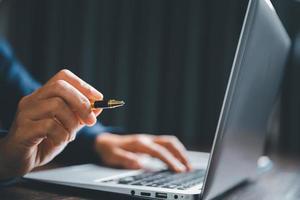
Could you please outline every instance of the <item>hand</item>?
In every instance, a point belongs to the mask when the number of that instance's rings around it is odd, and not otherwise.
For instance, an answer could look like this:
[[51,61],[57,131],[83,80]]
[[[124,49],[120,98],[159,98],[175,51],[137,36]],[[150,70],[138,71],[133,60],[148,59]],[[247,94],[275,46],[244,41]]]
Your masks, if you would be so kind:
[[191,170],[191,166],[187,159],[185,147],[182,144],[176,137],[172,136],[158,136],[141,134],[133,135],[129,135],[123,136],[107,133],[98,136],[95,143],[95,149],[99,154],[105,164],[115,167],[122,167],[130,169],[138,169],[142,168],[142,164],[139,161],[139,156],[135,153],[141,153],[148,154],[161,160],[167,164],[169,168],[176,172],[182,172]]
[[11,127],[7,136],[1,140],[0,149],[0,178],[9,178],[25,174],[34,168],[45,164],[52,160],[56,155],[60,153],[69,142],[75,139],[76,132],[85,125],[91,126],[96,123],[96,117],[100,114],[101,110],[92,111],[90,105],[89,99],[97,99],[101,100],[103,98],[102,94],[93,88],[68,70],[62,70],[51,79],[41,88],[29,95],[21,99],[19,103],[15,119]]

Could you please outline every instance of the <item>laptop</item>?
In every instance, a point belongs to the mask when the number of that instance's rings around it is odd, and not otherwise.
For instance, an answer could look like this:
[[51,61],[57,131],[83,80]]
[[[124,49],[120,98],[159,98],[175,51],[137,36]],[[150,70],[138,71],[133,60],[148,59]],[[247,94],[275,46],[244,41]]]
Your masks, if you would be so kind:
[[280,88],[291,43],[289,37],[269,0],[250,0],[247,9],[236,52],[221,110],[213,144],[210,154],[198,152],[189,152],[188,156],[194,169],[190,172],[176,174],[168,170],[162,162],[149,157],[142,157],[146,168],[142,170],[130,170],[116,169],[90,164],[79,165],[29,173],[24,178],[51,183],[89,189],[119,193],[136,197],[144,197],[150,199],[187,200],[202,199],[206,200],[214,198],[231,188],[247,180],[257,176],[257,162],[263,152],[269,117],[280,92]]

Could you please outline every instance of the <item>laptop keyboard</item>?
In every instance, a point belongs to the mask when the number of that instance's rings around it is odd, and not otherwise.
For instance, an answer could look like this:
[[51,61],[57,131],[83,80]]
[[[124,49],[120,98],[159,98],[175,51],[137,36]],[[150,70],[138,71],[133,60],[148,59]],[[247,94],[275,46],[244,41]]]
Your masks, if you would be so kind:
[[128,185],[145,186],[156,187],[174,189],[185,190],[190,188],[203,182],[204,177],[205,173],[205,170],[201,169],[200,169],[189,172],[183,173],[175,173],[168,170],[166,170],[155,172],[145,172],[139,175],[123,177],[123,178],[115,180],[108,180],[103,182],[115,182],[121,184]]

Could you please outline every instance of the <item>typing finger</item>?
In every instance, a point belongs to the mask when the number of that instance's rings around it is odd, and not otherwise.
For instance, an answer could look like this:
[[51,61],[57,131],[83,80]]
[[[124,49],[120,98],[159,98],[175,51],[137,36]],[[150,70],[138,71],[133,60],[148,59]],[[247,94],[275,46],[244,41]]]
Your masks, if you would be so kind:
[[154,139],[154,141],[157,143],[163,146],[169,150],[175,157],[185,165],[188,170],[191,170],[192,168],[190,163],[188,160],[185,147],[183,145],[176,137],[172,136],[159,136]]
[[171,169],[176,172],[183,172],[185,171],[185,167],[164,147],[158,144],[154,143],[147,142],[141,141],[139,141],[133,145],[135,146],[133,147],[136,152],[149,154],[150,155],[159,159],[166,163],[169,167]]

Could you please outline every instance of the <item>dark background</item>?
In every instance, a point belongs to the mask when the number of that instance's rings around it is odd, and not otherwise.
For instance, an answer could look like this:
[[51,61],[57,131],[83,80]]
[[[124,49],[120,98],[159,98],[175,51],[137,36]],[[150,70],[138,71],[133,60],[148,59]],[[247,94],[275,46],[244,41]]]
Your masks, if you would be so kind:
[[[15,49],[16,54],[38,81],[44,82],[61,69],[66,67],[100,90],[107,98],[112,97],[125,100],[127,105],[122,108],[104,112],[100,118],[101,122],[107,125],[121,126],[132,132],[168,133],[177,135],[190,148],[208,151],[212,142],[223,98],[248,0],[230,0],[224,1],[212,0],[94,0],[5,0],[2,6],[0,16],[0,29]],[[273,133],[271,142],[290,152],[300,152],[300,97],[298,90],[300,72],[299,57],[299,47],[294,45],[291,58],[287,69],[280,109],[281,123],[281,130],[279,135]],[[273,2],[291,37],[296,45],[300,22],[300,3],[292,0],[277,0]]]

